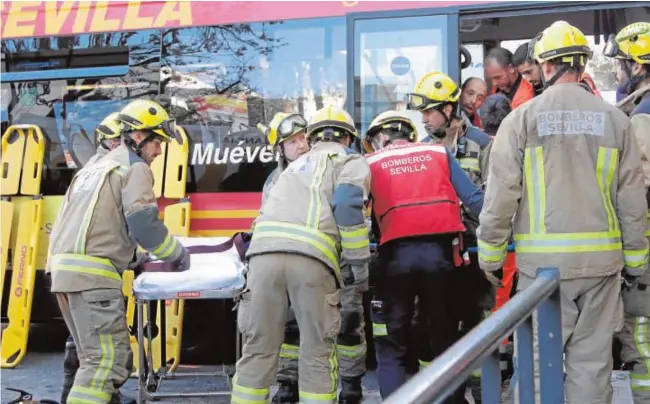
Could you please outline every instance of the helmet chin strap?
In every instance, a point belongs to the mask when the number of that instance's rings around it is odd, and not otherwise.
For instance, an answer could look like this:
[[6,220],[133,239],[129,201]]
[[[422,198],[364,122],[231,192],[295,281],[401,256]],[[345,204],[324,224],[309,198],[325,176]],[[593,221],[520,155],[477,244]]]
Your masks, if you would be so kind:
[[650,72],[645,73],[637,76],[633,76],[632,69],[632,65],[633,61],[629,60],[625,60],[623,63],[623,68],[626,74],[629,79],[625,85],[625,91],[628,95],[634,92],[641,83],[646,79],[650,77]]
[[445,119],[445,123],[439,128],[434,132],[429,125],[425,125],[425,128],[428,134],[434,137],[439,139],[443,139],[446,135],[446,130],[450,127],[451,121],[443,111],[444,106],[442,107],[436,108],[442,115]]
[[147,143],[151,141],[156,137],[155,133],[151,132],[145,139],[138,143],[130,137],[128,132],[125,136],[124,143],[132,149],[137,156],[142,157],[142,147]]

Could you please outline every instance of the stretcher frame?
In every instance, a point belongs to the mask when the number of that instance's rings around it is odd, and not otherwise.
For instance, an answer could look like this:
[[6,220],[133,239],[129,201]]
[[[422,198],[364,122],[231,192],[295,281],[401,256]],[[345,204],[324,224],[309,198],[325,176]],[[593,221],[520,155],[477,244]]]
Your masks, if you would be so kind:
[[[137,403],[140,404],[165,398],[230,396],[232,389],[232,381],[235,371],[235,365],[222,365],[222,370],[215,372],[177,372],[165,363],[156,371],[153,365],[153,338],[145,338],[145,305],[146,307],[146,336],[153,335],[152,323],[156,321],[153,314],[152,303],[157,302],[160,318],[159,336],[162,341],[166,341],[166,319],[165,300],[178,298],[178,293],[139,293],[134,291],[134,298],[136,303],[138,354],[138,388]],[[227,377],[228,391],[169,392],[158,392],[165,380],[171,380],[191,377]],[[233,289],[231,290],[215,290],[183,293],[185,299],[235,299],[242,291]],[[241,334],[236,324],[235,331],[236,350],[235,357],[235,363],[239,360],[241,353]],[[166,358],[166,344],[162,343],[160,347],[160,358]]]

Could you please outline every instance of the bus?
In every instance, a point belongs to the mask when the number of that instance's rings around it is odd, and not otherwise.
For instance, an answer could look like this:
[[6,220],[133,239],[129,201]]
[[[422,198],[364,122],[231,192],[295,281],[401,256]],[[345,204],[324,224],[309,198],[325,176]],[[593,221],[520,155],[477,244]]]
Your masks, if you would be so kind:
[[[75,171],[81,166],[77,147],[95,149],[94,128],[104,117],[134,99],[159,99],[184,129],[189,141],[185,187],[192,205],[189,234],[198,237],[226,236],[249,229],[260,207],[262,185],[278,159],[271,151],[256,124],[268,122],[276,112],[299,112],[307,118],[327,104],[346,108],[353,116],[358,130],[362,134],[376,115],[388,109],[402,109],[404,94],[411,91],[420,76],[437,69],[460,81],[472,76],[483,77],[482,57],[491,47],[502,46],[513,51],[555,21],[563,19],[583,30],[596,50],[588,69],[604,98],[614,103],[615,86],[611,62],[600,53],[608,35],[635,21],[650,21],[650,8],[646,2],[554,1],[522,2],[471,1],[207,2],[115,1],[1,2],[1,106],[2,132],[11,125],[38,125],[47,141],[40,192],[46,197],[63,195]],[[188,302],[183,346],[231,346],[232,338],[206,333],[206,324],[235,324],[228,303]],[[61,316],[45,292],[42,271],[37,271],[32,321],[46,321]],[[47,237],[56,213],[46,211],[41,231],[40,262],[37,269],[43,269]],[[229,363],[230,353],[201,354],[196,359],[210,357],[210,362]],[[9,293],[11,276],[4,276],[4,294]],[[7,319],[7,299],[2,299],[2,318]],[[461,45],[471,57],[460,58]],[[171,203],[161,197],[161,206]]]

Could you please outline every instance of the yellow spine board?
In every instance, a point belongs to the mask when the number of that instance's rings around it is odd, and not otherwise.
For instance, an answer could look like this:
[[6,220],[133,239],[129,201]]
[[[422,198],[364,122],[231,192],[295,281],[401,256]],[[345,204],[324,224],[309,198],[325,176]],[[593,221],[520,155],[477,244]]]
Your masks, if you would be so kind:
[[13,368],[21,362],[26,353],[28,336],[34,292],[34,285],[36,269],[36,262],[38,254],[39,232],[43,223],[43,199],[35,199],[22,205],[20,216],[13,262],[12,279],[8,307],[9,324],[2,334],[1,349],[1,368]]
[[17,129],[14,125],[6,130],[2,137],[1,146],[2,153],[0,165],[0,195],[17,195],[19,192],[20,181],[23,164],[23,159],[26,140],[22,130]]
[[41,180],[42,176],[45,145],[44,137],[39,127],[32,125],[22,131],[26,140],[22,171],[21,190],[21,195],[38,195],[40,192]]
[[181,199],[185,197],[186,191],[187,170],[189,153],[189,146],[187,136],[185,130],[181,127],[177,127],[179,134],[183,140],[183,145],[176,142],[170,142],[167,146],[167,152],[164,183],[164,197],[171,199]]
[[0,251],[1,255],[0,268],[0,305],[2,304],[4,297],[4,289],[6,269],[8,262],[8,255],[11,237],[11,233],[14,210],[14,206],[12,202],[4,200],[0,201],[1,213],[1,240]]
[[161,146],[161,154],[153,160],[150,166],[154,176],[154,194],[156,198],[162,197],[163,193],[164,176],[165,168],[165,163],[167,152],[167,144],[164,142]]

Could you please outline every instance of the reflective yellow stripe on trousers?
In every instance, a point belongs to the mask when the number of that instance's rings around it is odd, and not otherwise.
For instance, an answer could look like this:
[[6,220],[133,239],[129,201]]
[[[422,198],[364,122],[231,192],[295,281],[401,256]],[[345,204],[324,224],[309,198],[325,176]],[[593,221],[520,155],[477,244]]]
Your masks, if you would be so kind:
[[646,374],[641,374],[633,372],[630,372],[631,385],[633,390],[639,390],[650,391],[650,345],[647,339],[648,331],[648,317],[637,317],[635,320],[635,325],[633,331],[634,335],[633,335],[637,351],[646,369]]
[[515,234],[516,249],[518,253],[561,253],[584,252],[613,251],[622,249],[621,237],[617,216],[611,201],[611,186],[618,163],[618,150],[600,147],[598,155],[597,166],[597,178],[603,204],[605,208],[608,220],[608,232],[556,233],[552,234],[546,233],[545,223],[546,203],[543,147],[526,148],[524,160],[524,170],[529,208],[530,234]]
[[298,359],[299,357],[299,346],[283,343],[281,346],[280,356],[281,358],[290,359]]
[[267,404],[270,396],[270,391],[267,387],[262,389],[245,387],[238,384],[238,378],[236,374],[233,380],[233,386],[231,396],[231,403],[240,404]]

